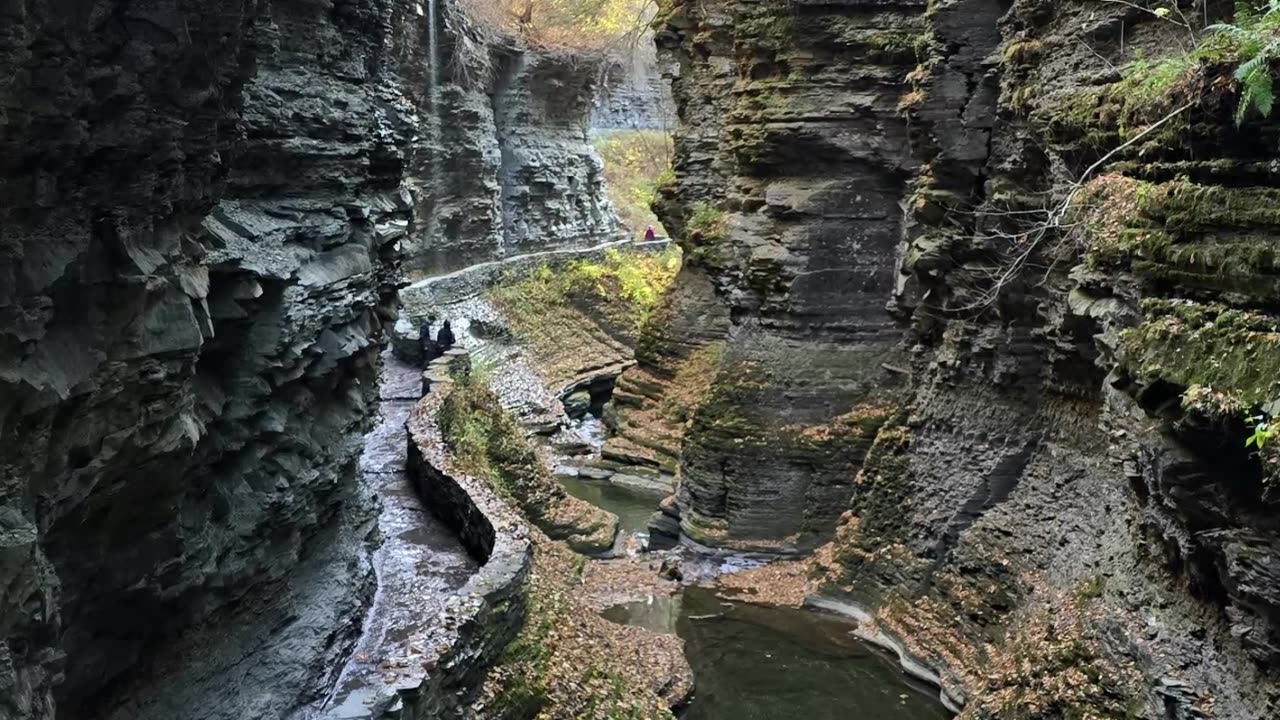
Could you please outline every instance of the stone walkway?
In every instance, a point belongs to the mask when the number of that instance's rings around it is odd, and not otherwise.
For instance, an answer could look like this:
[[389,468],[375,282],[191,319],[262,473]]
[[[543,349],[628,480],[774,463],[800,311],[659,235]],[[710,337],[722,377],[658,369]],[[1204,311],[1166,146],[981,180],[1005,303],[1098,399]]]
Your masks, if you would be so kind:
[[431,633],[450,598],[461,589],[478,568],[454,534],[425,509],[414,492],[405,473],[407,438],[404,424],[421,394],[421,371],[386,352],[383,357],[380,421],[368,434],[360,465],[363,482],[382,499],[379,525],[384,540],[374,559],[379,585],[360,640],[329,697],[321,707],[301,717],[358,718],[368,717],[368,705],[382,694],[383,678],[395,676],[394,670],[418,662],[431,641]]

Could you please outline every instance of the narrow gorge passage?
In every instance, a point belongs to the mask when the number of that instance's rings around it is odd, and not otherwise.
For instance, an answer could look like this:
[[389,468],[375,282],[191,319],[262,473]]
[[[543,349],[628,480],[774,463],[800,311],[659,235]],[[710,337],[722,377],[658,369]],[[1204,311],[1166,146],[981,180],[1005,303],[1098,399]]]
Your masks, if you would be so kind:
[[[790,709],[815,718],[859,716],[904,720],[940,720],[951,715],[937,699],[937,689],[910,685],[894,659],[855,637],[856,624],[799,607],[770,608],[771,598],[752,611],[749,596],[719,585],[721,577],[770,569],[766,558],[733,554],[706,555],[680,547],[661,550],[649,549],[649,530],[665,494],[629,475],[636,470],[603,459],[601,452],[612,429],[595,414],[615,402],[610,392],[617,369],[632,366],[627,337],[608,338],[598,318],[609,317],[627,305],[614,294],[589,291],[530,315],[521,302],[543,302],[538,286],[561,287],[582,272],[610,286],[613,266],[595,264],[599,249],[526,258],[455,271],[443,279],[422,281],[406,292],[407,305],[415,315],[432,318],[430,333],[449,320],[471,371],[520,425],[548,478],[568,494],[616,517],[617,541],[588,550],[579,591],[592,609],[611,622],[683,640],[695,684],[686,711],[688,717],[716,720],[777,718]],[[626,249],[619,271],[641,266],[655,249],[638,246]],[[533,522],[555,537],[562,529],[533,514]],[[528,507],[524,489],[508,488],[519,506]],[[405,354],[417,349],[402,342]]]
[[0,6],[0,720],[1008,720],[1280,720],[1280,120],[1272,98],[1280,63],[1280,2],[1269,0],[17,0]]
[[422,502],[406,473],[408,438],[406,427],[411,409],[420,401],[423,389],[422,368],[399,360],[389,351],[384,352],[379,376],[380,398],[377,423],[364,437],[364,449],[360,459],[360,472],[364,486],[381,504],[377,523],[382,542],[372,558],[378,584],[352,652],[325,699],[296,715],[296,720],[363,718],[397,673],[409,667],[416,671],[434,644],[447,640],[439,633],[456,595],[479,567],[457,538]]

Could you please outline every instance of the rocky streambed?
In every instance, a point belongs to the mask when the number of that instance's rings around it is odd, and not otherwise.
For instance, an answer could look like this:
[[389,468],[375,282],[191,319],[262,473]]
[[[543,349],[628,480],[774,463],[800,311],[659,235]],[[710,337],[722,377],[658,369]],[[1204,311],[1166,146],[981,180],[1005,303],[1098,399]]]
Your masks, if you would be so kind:
[[[472,362],[483,363],[486,381],[542,449],[544,459],[566,492],[618,517],[618,538],[612,552],[589,559],[582,573],[582,595],[587,605],[612,622],[681,638],[696,685],[681,716],[703,720],[773,718],[796,714],[821,720],[854,716],[890,720],[940,720],[952,715],[936,698],[936,690],[915,684],[896,666],[896,660],[858,639],[852,621],[808,609],[744,602],[719,583],[722,578],[761,567],[765,561],[732,555],[703,556],[686,547],[648,550],[648,526],[664,494],[615,481],[598,467],[608,430],[598,417],[599,403],[584,404],[564,387],[547,387],[536,361],[501,327],[502,316],[480,296],[449,304],[439,319],[449,318]],[[582,359],[583,366],[608,364]]]

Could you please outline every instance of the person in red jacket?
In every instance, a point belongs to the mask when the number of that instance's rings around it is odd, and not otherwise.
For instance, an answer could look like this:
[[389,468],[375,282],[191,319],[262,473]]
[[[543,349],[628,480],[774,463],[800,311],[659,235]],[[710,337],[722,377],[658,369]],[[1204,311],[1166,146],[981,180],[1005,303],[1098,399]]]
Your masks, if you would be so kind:
[[645,232],[644,238],[646,242],[650,242],[656,240],[656,234],[653,226],[649,225]]

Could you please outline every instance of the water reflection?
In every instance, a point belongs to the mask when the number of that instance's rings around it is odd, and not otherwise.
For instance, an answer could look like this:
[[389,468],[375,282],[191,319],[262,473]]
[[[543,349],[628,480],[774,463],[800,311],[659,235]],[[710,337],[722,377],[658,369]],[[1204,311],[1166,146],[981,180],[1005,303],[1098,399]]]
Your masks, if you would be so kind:
[[574,496],[617,515],[620,522],[621,533],[646,533],[650,517],[657,511],[661,496],[642,492],[602,480],[585,479],[573,476],[562,475],[558,478],[567,492]]
[[809,720],[947,720],[952,715],[934,699],[932,690],[916,687],[889,661],[849,635],[850,625],[844,620],[808,611],[761,607],[739,603],[725,603],[709,589],[688,588],[681,597],[655,599],[613,607],[603,613],[609,620],[669,632],[674,629],[686,642],[686,654],[695,673],[696,695],[682,716],[687,720],[774,720],[794,718]]
[[640,627],[663,633],[676,633],[682,600],[682,595],[677,595],[661,597],[656,596],[646,600],[627,603],[608,608],[601,614],[605,619],[621,624]]

